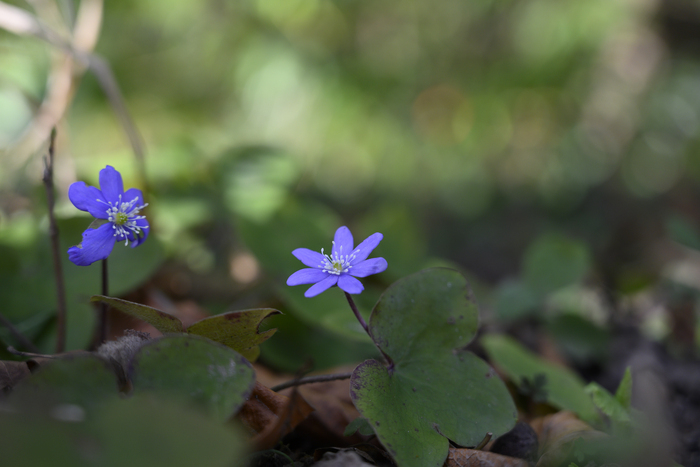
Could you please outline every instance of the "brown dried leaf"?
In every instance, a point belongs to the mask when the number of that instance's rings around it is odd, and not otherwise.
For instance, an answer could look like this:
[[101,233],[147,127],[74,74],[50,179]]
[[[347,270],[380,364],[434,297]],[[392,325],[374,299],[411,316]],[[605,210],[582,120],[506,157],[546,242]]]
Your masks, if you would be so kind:
[[254,434],[252,441],[259,450],[272,448],[278,441],[306,418],[314,409],[297,393],[293,393],[291,398],[275,393],[257,381],[252,393],[239,412],[238,417],[246,428]]
[[358,434],[348,437],[344,436],[345,427],[360,415],[350,397],[350,379],[304,385],[299,387],[299,391],[303,396],[316,410],[299,428],[302,432],[316,440],[322,445],[341,446],[347,446],[365,441],[368,438]]
[[529,465],[527,461],[486,451],[462,448],[458,449],[450,448],[446,462],[443,467],[528,467]]
[[14,387],[22,379],[31,374],[26,362],[20,361],[0,361],[0,391],[5,391]]
[[538,434],[540,442],[540,458],[536,467],[553,467],[561,465],[571,453],[575,441],[579,439],[588,440],[608,438],[607,434],[593,429],[590,425],[578,419],[572,412],[564,411],[534,420],[532,426]]

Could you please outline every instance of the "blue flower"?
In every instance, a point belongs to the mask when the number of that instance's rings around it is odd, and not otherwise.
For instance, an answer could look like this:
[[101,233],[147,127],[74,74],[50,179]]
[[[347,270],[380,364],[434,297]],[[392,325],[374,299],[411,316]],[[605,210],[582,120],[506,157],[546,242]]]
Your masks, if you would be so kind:
[[70,261],[79,266],[86,266],[108,257],[112,250],[117,240],[124,240],[126,246],[131,242],[132,249],[144,242],[148,235],[149,224],[144,216],[139,215],[139,211],[145,207],[141,190],[132,188],[124,192],[122,177],[112,166],[106,166],[99,174],[100,189],[87,185],[82,181],[73,183],[68,190],[69,199],[79,209],[88,212],[102,223],[96,228],[89,227],[83,234],[82,244],[69,248],[68,253]]
[[382,233],[375,233],[370,236],[353,250],[353,236],[348,228],[343,226],[336,231],[333,243],[331,254],[324,254],[323,248],[320,253],[304,248],[295,249],[292,254],[309,268],[297,271],[288,278],[287,285],[292,286],[306,284],[315,284],[304,293],[305,297],[313,297],[336,285],[344,291],[350,294],[360,294],[364,289],[363,285],[354,277],[364,277],[383,272],[387,267],[387,261],[383,258],[366,259],[369,255],[378,245],[383,238]]

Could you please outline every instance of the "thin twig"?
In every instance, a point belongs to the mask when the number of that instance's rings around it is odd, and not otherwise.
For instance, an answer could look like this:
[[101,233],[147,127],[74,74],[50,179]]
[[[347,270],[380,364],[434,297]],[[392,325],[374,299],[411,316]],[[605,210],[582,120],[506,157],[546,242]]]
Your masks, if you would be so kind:
[[[100,310],[98,320],[98,340],[96,344],[98,346],[107,341],[108,329],[107,311],[108,307],[106,302],[102,301],[100,304]],[[109,296],[108,287],[108,266],[107,257],[101,261],[102,269],[102,296]]]
[[24,347],[34,352],[38,352],[39,350],[36,346],[19,331],[11,322],[0,313],[0,321],[14,336]]
[[27,11],[0,1],[0,27],[18,35],[29,35],[40,39],[70,54],[74,59],[93,73],[111,105],[128,139],[137,161],[137,166],[144,192],[148,190],[145,166],[145,154],[143,141],[130,114],[127,109],[116,79],[108,63],[98,55],[77,49],[58,34]]
[[339,373],[341,374],[320,375],[301,378],[296,379],[285,382],[271,388],[270,389],[275,392],[278,392],[287,388],[301,385],[331,381],[349,379],[352,375],[352,373]]
[[61,357],[54,355],[41,354],[32,352],[24,352],[16,350],[14,347],[8,345],[7,350],[8,352],[14,355],[33,358],[41,358],[56,359]]
[[47,202],[47,207],[49,219],[49,233],[56,286],[57,302],[57,330],[56,353],[62,353],[65,349],[66,327],[66,301],[64,280],[60,255],[59,232],[54,213],[54,204],[55,206],[53,176],[55,147],[56,129],[52,130],[48,152],[48,158],[44,158],[44,167],[43,182],[46,188]]

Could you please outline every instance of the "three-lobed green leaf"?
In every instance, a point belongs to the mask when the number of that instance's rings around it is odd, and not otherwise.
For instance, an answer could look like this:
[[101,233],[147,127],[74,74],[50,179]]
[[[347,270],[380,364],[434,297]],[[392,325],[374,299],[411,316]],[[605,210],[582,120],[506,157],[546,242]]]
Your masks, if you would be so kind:
[[366,361],[354,370],[351,382],[351,397],[363,417],[367,418],[378,437],[400,466],[441,466],[447,457],[450,439],[462,446],[476,446],[489,431],[497,436],[508,431],[515,423],[516,409],[505,385],[485,362],[463,348],[472,340],[477,329],[478,311],[465,278],[454,270],[436,268],[425,270],[396,282],[382,296],[371,314],[369,326],[376,343],[393,361],[393,369],[373,360]]

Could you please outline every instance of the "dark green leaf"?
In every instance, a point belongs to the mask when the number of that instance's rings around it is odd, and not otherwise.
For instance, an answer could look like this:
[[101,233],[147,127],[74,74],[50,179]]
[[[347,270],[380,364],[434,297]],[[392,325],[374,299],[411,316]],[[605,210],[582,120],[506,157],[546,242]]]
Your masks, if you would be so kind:
[[354,420],[348,424],[344,432],[344,436],[351,436],[357,432],[359,432],[361,435],[368,436],[374,435],[375,433],[372,427],[366,419],[362,417],[359,417]]
[[169,395],[196,402],[221,421],[226,420],[237,411],[251,391],[255,382],[255,374],[249,362],[232,349],[202,337],[189,335],[170,335],[143,346],[134,357],[131,376],[135,393],[152,392]]
[[388,289],[374,308],[369,325],[376,342],[395,361],[392,369],[374,360],[368,360],[356,368],[351,379],[351,397],[363,417],[367,418],[382,443],[401,466],[442,466],[448,452],[448,438],[463,446],[476,446],[488,431],[497,436],[506,432],[514,425],[517,414],[512,400],[504,384],[486,363],[471,353],[461,349],[473,338],[477,328],[478,312],[465,279],[455,271],[447,269],[429,269],[400,280]]
[[80,407],[94,407],[106,399],[118,397],[118,388],[117,379],[110,365],[103,360],[86,352],[79,354],[66,356],[62,358],[43,363],[36,373],[24,379],[15,387],[9,399],[11,403],[22,407],[43,408],[50,410],[57,406],[64,405],[76,405]]
[[575,374],[568,369],[548,362],[540,358],[511,338],[500,335],[486,335],[481,338],[481,342],[495,366],[501,369],[515,382],[519,382],[526,378],[533,381],[541,374],[545,374],[546,380],[544,389],[547,394],[549,403],[561,409],[574,411],[580,418],[589,421],[597,420],[597,410],[584,390],[584,382]]

